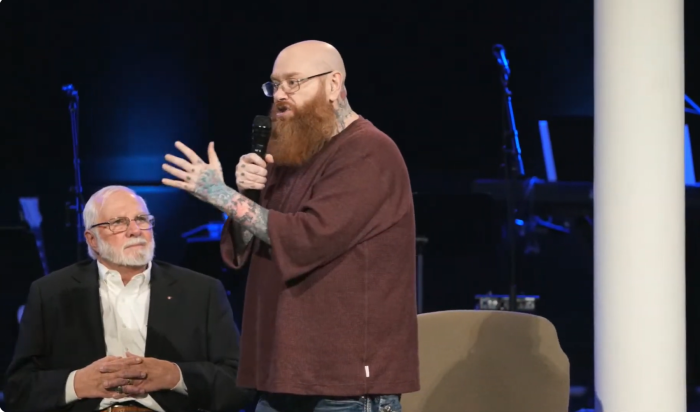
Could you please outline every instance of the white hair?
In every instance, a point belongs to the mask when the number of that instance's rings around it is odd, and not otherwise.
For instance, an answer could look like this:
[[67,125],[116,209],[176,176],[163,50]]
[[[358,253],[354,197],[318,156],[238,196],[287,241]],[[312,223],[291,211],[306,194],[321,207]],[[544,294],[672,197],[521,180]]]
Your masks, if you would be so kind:
[[[88,229],[99,222],[97,220],[102,206],[108,197],[113,193],[121,191],[127,192],[135,196],[138,200],[142,202],[145,210],[148,214],[148,208],[144,199],[131,189],[125,186],[114,185],[103,188],[94,193],[85,204],[83,212],[83,221],[84,227],[95,235],[99,240],[100,238],[98,232],[93,229]],[[98,257],[96,253],[88,243],[87,248],[88,254],[94,261]]]

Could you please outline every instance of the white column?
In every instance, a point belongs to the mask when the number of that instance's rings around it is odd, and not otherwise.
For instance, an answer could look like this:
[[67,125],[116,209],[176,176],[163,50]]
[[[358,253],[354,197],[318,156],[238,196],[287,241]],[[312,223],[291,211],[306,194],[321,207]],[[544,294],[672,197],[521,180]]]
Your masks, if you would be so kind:
[[594,188],[595,210],[595,379],[598,412],[686,412],[685,275],[684,114],[684,43],[683,0],[595,0],[595,171]]

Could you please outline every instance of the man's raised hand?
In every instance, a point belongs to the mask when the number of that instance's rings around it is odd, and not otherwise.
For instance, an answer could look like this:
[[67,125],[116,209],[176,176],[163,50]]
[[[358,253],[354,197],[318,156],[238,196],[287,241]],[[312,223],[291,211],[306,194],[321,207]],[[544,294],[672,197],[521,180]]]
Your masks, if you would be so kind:
[[179,141],[174,146],[178,149],[186,156],[188,160],[169,154],[165,155],[165,160],[178,167],[165,163],[162,165],[163,170],[180,180],[175,180],[166,178],[162,179],[162,183],[168,186],[184,190],[198,198],[209,203],[226,187],[223,177],[222,169],[217,155],[214,149],[214,143],[210,142],[208,148],[208,157],[209,163],[204,162],[195,152]]

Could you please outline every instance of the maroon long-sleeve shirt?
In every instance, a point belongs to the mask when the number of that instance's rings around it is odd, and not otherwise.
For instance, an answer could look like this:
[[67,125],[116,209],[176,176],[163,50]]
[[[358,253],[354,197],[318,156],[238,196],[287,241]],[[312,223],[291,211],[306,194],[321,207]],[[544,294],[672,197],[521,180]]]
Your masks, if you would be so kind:
[[[334,138],[309,163],[298,169],[270,166],[267,185],[261,195],[261,205],[269,209],[268,227],[271,245],[254,240],[243,317],[238,385],[268,392],[325,396],[352,396],[407,393],[419,390],[415,274],[415,234],[414,209],[408,173],[402,155],[393,141],[367,120],[361,117]],[[251,247],[235,251],[232,235],[237,225],[229,218],[223,230],[221,248],[224,261],[233,268],[240,268],[250,256]]]

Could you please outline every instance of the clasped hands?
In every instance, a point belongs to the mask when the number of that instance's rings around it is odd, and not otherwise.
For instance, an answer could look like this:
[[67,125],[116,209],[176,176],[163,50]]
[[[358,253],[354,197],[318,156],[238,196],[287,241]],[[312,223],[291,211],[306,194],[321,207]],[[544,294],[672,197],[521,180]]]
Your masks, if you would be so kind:
[[180,372],[178,367],[173,363],[153,358],[139,357],[128,352],[126,357],[119,357],[109,356],[101,359],[76,372],[74,379],[74,389],[78,398],[105,398],[144,397],[149,393],[161,390],[170,390],[177,386],[180,379]]

